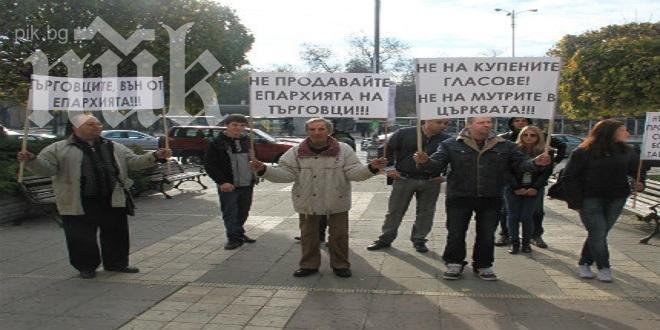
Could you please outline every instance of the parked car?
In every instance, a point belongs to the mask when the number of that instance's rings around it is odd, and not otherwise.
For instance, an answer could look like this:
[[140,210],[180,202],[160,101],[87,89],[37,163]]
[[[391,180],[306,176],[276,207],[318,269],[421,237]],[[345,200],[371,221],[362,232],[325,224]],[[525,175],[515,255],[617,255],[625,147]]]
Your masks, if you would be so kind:
[[568,157],[571,153],[578,145],[582,143],[584,139],[580,137],[574,135],[568,134],[552,134],[552,137],[566,144],[566,157]]
[[125,145],[129,147],[134,146],[138,146],[144,149],[149,150],[154,150],[158,149],[159,143],[159,138],[138,131],[130,130],[105,130],[101,132],[101,136],[105,138]]
[[[56,138],[56,136],[55,135],[40,133],[28,133],[28,141],[39,141]],[[8,138],[15,138],[21,140],[23,139],[23,133],[21,132],[5,129],[5,133],[6,133]]]
[[[209,126],[174,126],[168,131],[169,143],[174,157],[180,157],[184,163],[200,164],[203,163],[204,155],[210,140],[218,136],[227,127]],[[294,138],[285,138],[277,139],[258,129],[254,129],[255,157],[262,162],[277,162],[282,154],[290,148],[300,143],[304,139]],[[249,135],[250,130],[246,129]]]

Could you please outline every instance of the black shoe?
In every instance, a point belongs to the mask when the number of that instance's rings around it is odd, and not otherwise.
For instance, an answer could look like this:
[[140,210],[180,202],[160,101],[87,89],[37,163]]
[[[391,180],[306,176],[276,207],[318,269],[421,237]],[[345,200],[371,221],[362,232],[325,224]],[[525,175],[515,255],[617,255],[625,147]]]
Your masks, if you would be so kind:
[[429,251],[429,250],[424,242],[416,242],[418,243],[414,243],[414,247],[417,252],[421,253],[425,253]]
[[541,237],[535,237],[537,238],[533,238],[532,241],[533,244],[540,248],[548,248],[548,246]]
[[383,241],[376,240],[378,241],[375,241],[367,247],[367,250],[373,251],[378,250],[392,246],[390,245],[392,244],[381,242]]
[[244,244],[242,240],[231,240],[227,242],[224,247],[225,250],[232,250],[237,248]]
[[350,269],[348,268],[333,268],[333,271],[335,275],[339,277],[346,278],[351,277],[352,273]]
[[500,235],[500,236],[496,242],[495,241],[494,245],[499,247],[504,246],[511,244],[511,241],[509,237],[508,236]]
[[515,242],[513,243],[512,244],[511,249],[508,250],[509,253],[514,255],[519,253],[520,251],[520,243]]
[[524,253],[531,253],[532,251],[531,245],[528,242],[527,244],[523,244],[521,250]]
[[113,268],[105,268],[106,271],[116,272],[127,273],[139,273],[139,269],[135,267],[125,266],[127,267]]
[[96,271],[92,270],[93,271],[81,271],[79,276],[83,279],[91,279],[96,277]]
[[256,241],[256,239],[253,239],[245,235],[243,235],[242,240],[245,243],[255,243]]
[[313,274],[318,272],[318,269],[311,269],[305,268],[301,268],[297,270],[293,273],[294,278],[295,277],[305,277]]
[[296,236],[295,235],[294,240],[296,240],[300,241],[301,239],[301,237],[300,236]]

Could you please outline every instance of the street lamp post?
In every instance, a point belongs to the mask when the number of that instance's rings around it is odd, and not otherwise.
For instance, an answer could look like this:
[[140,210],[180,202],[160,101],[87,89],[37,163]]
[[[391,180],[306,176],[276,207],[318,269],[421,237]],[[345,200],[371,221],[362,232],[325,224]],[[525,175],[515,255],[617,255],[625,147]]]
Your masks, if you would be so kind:
[[512,39],[512,57],[515,57],[515,21],[516,15],[518,15],[525,12],[536,12],[539,10],[535,9],[529,9],[517,12],[514,10],[508,11],[500,8],[496,8],[495,11],[500,12],[504,12],[508,14],[506,15],[511,17]]
[[373,58],[372,69],[373,73],[379,73],[380,69],[379,65],[380,45],[380,0],[375,0],[375,4],[374,35],[374,53]]

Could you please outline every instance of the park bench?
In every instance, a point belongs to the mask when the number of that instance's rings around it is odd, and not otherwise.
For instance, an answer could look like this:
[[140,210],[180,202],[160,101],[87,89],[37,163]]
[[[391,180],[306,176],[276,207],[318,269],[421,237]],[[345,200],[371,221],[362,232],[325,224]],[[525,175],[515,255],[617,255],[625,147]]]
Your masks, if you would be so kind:
[[165,192],[165,185],[173,185],[173,188],[177,189],[183,182],[195,182],[202,186],[202,189],[208,189],[201,181],[201,177],[207,175],[201,166],[195,165],[182,165],[177,161],[172,159],[165,163],[159,164],[151,169],[147,170],[145,173],[149,178],[149,184],[151,189],[161,192],[167,199],[173,198]]
[[[52,185],[52,177],[29,176],[23,178],[22,182],[19,183],[19,189],[31,206],[33,206],[42,211],[49,216],[61,227],[62,225],[62,219],[57,210],[55,203],[55,196]],[[19,225],[22,220],[16,220],[15,224]],[[26,212],[32,209],[33,208],[26,208]]]
[[646,180],[645,188],[643,192],[639,192],[636,197],[632,196],[628,199],[624,207],[628,211],[634,214],[638,220],[652,224],[652,228],[649,234],[640,240],[640,243],[645,244],[657,233],[660,226],[660,216],[657,209],[660,205],[660,182],[653,180]]

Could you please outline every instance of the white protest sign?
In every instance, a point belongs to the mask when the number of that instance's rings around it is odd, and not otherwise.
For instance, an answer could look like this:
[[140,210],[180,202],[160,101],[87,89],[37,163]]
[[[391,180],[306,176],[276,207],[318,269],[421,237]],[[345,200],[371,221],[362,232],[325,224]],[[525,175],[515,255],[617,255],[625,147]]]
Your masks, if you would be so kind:
[[660,112],[647,112],[646,115],[644,134],[642,141],[641,159],[648,160],[660,160]]
[[162,77],[114,77],[92,78],[73,78],[36,75],[32,75],[32,81],[30,93],[30,102],[32,110],[43,111],[51,110],[92,111],[106,110],[153,109],[159,109],[164,107],[163,81]]
[[523,117],[549,119],[553,117],[554,110],[557,99],[557,87],[559,78],[560,58],[544,57],[489,58],[421,58],[415,60],[416,82],[416,103],[418,115],[421,119],[448,118],[461,118],[473,116],[504,117]]
[[388,118],[389,87],[394,84],[387,75],[381,74],[331,73],[310,73],[306,74],[284,73],[252,73],[250,77],[250,115],[257,117],[334,117],[359,118]]

